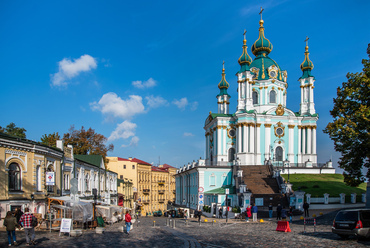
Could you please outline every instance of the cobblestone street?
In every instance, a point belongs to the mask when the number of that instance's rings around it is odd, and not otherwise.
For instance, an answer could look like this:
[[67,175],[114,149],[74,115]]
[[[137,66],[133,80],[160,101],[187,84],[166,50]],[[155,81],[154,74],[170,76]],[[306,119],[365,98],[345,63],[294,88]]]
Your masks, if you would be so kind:
[[[331,233],[331,222],[330,218],[318,220],[318,224],[315,232],[313,232],[313,225],[307,226],[306,233],[303,233],[303,221],[295,221],[291,226],[292,232],[288,233],[279,232],[275,231],[276,227],[276,222],[267,220],[263,223],[255,223],[231,220],[226,225],[226,219],[218,220],[212,225],[212,219],[208,219],[206,224],[203,217],[201,225],[193,219],[189,220],[188,226],[183,219],[176,219],[176,229],[166,226],[166,218],[162,217],[155,218],[151,217],[144,217],[140,219],[139,224],[135,223],[134,228],[128,235],[121,232],[123,223],[117,223],[111,226],[107,226],[104,234],[96,234],[94,230],[89,230],[83,231],[83,235],[79,237],[70,237],[63,233],[60,237],[58,232],[54,232],[40,231],[36,232],[37,247],[215,247],[213,248],[222,247],[368,247],[370,244],[370,240],[360,241],[354,238],[343,240],[336,235]],[[17,231],[17,239],[20,247],[25,247],[25,242],[24,231]],[[8,247],[6,233],[3,229],[0,233],[1,238],[0,247]],[[153,221],[155,221],[155,227],[153,227]]]

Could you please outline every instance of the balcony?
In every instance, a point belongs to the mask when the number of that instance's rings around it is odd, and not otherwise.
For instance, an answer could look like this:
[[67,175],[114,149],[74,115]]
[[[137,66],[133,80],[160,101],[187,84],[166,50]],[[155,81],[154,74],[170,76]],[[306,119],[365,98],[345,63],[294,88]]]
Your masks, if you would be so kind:
[[145,204],[149,204],[149,200],[142,200],[142,203]]
[[143,189],[143,194],[149,194],[150,193],[150,189]]
[[159,204],[160,203],[164,203],[165,201],[165,199],[158,199]]
[[159,195],[160,194],[164,194],[165,192],[165,190],[158,190]]
[[164,185],[165,183],[165,181],[163,180],[159,180],[158,183],[160,185]]

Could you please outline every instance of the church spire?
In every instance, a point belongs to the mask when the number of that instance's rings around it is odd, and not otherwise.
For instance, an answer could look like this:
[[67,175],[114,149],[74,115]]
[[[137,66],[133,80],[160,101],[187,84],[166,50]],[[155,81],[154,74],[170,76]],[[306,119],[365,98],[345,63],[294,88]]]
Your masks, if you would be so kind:
[[309,53],[308,48],[309,50],[308,43],[309,38],[307,37],[306,36],[305,43],[306,41],[305,54],[305,58],[303,62],[300,66],[301,70],[302,70],[303,74],[301,78],[304,79],[304,78],[313,77],[311,74],[311,70],[315,67],[314,66],[312,62],[309,58]]
[[261,6],[261,10],[259,14],[261,15],[261,19],[259,23],[260,24],[259,33],[259,37],[252,46],[251,48],[252,52],[255,56],[262,55],[267,55],[271,52],[273,47],[271,43],[264,35],[264,25],[263,27],[264,22],[262,18],[262,13],[264,9]]
[[229,114],[229,102],[230,96],[227,92],[228,86],[229,88],[229,84],[226,80],[225,75],[224,60],[223,62],[222,77],[220,83],[219,81],[218,88],[220,89],[220,93],[217,95],[218,103],[218,113],[223,114]]
[[250,56],[249,56],[247,51],[247,47],[246,42],[247,44],[246,35],[246,30],[244,30],[243,36],[244,34],[243,46],[243,50],[242,54],[238,60],[239,65],[240,63],[241,68],[240,72],[249,70],[249,65],[251,64],[252,60]]

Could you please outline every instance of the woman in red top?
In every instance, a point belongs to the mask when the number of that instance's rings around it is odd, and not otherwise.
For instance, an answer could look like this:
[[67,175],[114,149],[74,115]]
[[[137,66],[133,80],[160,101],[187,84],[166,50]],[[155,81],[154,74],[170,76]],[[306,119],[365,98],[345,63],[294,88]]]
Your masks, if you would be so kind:
[[252,215],[251,210],[252,206],[251,205],[247,205],[249,206],[246,208],[246,221],[249,222],[249,219]]
[[131,227],[132,222],[131,224],[131,219],[132,219],[129,213],[129,211],[126,211],[125,219],[126,227],[126,232],[128,235]]

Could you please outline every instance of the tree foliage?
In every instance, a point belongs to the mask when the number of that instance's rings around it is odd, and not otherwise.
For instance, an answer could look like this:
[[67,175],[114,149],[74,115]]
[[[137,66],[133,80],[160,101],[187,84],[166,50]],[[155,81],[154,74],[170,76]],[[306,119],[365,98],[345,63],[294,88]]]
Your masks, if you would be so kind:
[[9,124],[4,128],[3,129],[0,125],[0,132],[2,132],[9,135],[15,136],[21,138],[26,138],[26,129],[18,127],[16,127],[15,123],[12,122]]
[[113,144],[105,145],[107,138],[101,134],[95,133],[94,129],[90,128],[86,131],[82,125],[81,130],[75,130],[74,126],[72,125],[68,133],[64,133],[63,139],[66,145],[72,145],[74,149],[74,154],[89,155],[102,155],[105,160],[108,151],[113,151],[114,147]]
[[[361,73],[348,73],[346,77],[348,81],[342,83],[342,86],[337,88],[337,98],[334,99],[334,106],[330,113],[333,116],[334,120],[328,124],[324,132],[327,133],[334,142],[335,150],[341,153],[339,164],[340,168],[344,169],[344,182],[348,185],[353,186],[357,186],[366,179],[362,172],[363,167],[370,168],[369,158],[370,160],[370,43],[367,49],[368,59],[363,59],[362,63],[364,67]],[[370,171],[369,169],[365,177],[370,178]]]
[[41,142],[42,144],[54,147],[56,147],[56,143],[58,139],[59,141],[61,138],[58,132],[51,134],[44,134],[41,138]]

